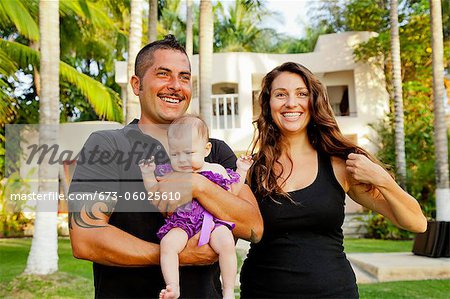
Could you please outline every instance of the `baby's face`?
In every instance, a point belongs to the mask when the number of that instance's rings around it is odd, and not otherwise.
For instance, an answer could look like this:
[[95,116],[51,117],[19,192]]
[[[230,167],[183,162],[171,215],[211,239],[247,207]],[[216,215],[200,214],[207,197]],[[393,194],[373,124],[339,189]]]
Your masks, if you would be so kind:
[[209,154],[209,149],[210,145],[201,138],[200,138],[194,134],[194,136],[187,134],[180,138],[169,138],[169,154],[171,162],[172,167],[175,171],[182,172],[194,172],[200,170],[204,165],[204,161],[205,157]]

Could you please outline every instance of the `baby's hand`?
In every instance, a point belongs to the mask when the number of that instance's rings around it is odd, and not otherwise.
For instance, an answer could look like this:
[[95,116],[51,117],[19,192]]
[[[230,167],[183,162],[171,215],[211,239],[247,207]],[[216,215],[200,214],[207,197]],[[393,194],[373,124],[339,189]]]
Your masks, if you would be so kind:
[[238,159],[236,163],[237,168],[242,170],[247,172],[253,163],[254,162],[251,155],[241,155]]
[[154,157],[149,158],[151,159],[143,159],[138,162],[138,166],[139,166],[143,175],[153,175],[156,168],[156,164],[154,162]]

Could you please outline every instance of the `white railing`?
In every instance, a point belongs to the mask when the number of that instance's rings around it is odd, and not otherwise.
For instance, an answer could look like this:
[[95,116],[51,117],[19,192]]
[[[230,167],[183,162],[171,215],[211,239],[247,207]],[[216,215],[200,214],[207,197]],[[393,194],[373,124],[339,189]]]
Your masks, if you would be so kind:
[[212,120],[212,129],[232,129],[240,127],[238,104],[238,94],[217,94],[211,96],[212,102],[212,113],[213,111]]

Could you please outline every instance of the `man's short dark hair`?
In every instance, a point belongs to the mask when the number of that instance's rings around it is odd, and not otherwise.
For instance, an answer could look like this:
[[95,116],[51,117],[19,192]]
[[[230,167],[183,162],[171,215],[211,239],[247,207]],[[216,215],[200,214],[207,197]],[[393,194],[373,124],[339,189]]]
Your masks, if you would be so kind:
[[188,56],[183,46],[179,44],[174,35],[169,34],[164,37],[164,39],[155,41],[144,46],[139,52],[136,57],[135,64],[135,75],[142,79],[145,73],[149,66],[153,64],[153,56],[155,51],[163,49],[178,51]]

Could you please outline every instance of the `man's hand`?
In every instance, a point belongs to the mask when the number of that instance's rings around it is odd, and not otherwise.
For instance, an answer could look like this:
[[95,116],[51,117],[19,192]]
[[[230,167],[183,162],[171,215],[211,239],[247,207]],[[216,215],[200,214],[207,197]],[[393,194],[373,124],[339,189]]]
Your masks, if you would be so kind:
[[[157,177],[159,187],[158,191],[162,198],[166,197],[166,200],[161,200],[154,202],[162,213],[173,212],[175,209],[192,201],[193,195],[193,187],[197,186],[203,182],[202,178],[207,179],[202,176],[198,174],[192,173],[173,172],[161,177]],[[167,200],[171,198],[174,200]]]
[[211,248],[209,244],[204,245],[199,247],[198,245],[200,234],[200,232],[188,240],[186,247],[183,250],[179,255],[180,265],[184,266],[195,265],[209,265],[215,263],[218,259],[218,254]]

